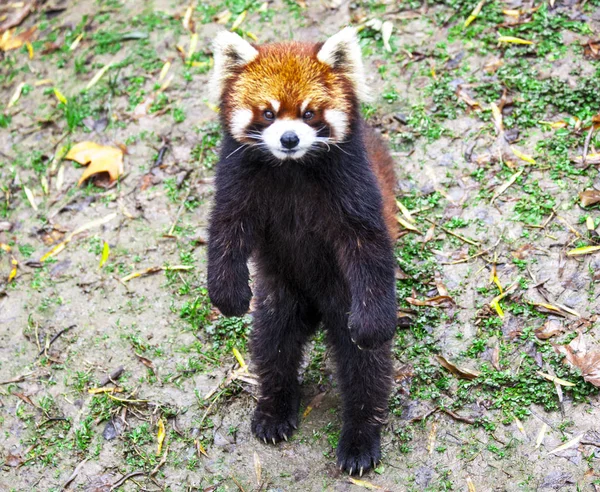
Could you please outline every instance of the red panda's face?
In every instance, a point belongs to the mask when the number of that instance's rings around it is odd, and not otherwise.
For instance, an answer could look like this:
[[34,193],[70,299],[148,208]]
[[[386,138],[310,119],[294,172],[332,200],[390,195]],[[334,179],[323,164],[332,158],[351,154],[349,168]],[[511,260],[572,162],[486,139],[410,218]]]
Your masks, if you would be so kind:
[[322,45],[318,44],[292,43],[266,45],[255,48],[233,33],[221,33],[215,43],[215,75],[212,82],[219,88],[224,123],[228,132],[240,143],[260,147],[278,159],[299,159],[310,153],[329,149],[330,144],[338,145],[344,142],[355,114],[359,97],[364,95],[360,50],[352,29],[345,29]]

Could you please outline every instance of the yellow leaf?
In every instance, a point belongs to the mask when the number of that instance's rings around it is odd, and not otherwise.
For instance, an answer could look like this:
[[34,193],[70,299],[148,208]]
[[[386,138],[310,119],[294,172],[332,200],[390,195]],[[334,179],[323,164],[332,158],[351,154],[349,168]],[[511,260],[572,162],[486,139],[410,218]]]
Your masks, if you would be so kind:
[[536,443],[535,448],[539,448],[544,438],[548,427],[546,423],[543,423],[541,428],[536,439]]
[[523,425],[519,419],[516,416],[514,417],[515,423],[520,432],[526,437],[527,435]]
[[193,10],[193,6],[191,3],[186,10],[185,14],[182,21],[182,26],[183,24],[184,29],[189,30],[190,28],[190,22]]
[[399,209],[408,222],[413,223],[415,222],[414,218],[413,218],[408,209],[404,206],[400,200],[396,200],[396,204]]
[[584,246],[586,247],[581,247],[573,249],[567,252],[567,256],[575,256],[584,255],[600,251],[600,246]]
[[531,41],[520,38],[509,36],[499,36],[498,38],[498,42],[504,43],[517,44],[527,45],[531,45],[536,44],[532,41]]
[[70,51],[74,51],[78,46],[80,42],[84,35],[83,31],[82,33],[80,33],[70,46],[69,49]]
[[1,249],[8,253],[9,252],[11,251],[11,246],[7,244],[0,242],[0,249]]
[[349,481],[355,485],[362,487],[369,490],[385,490],[385,489],[381,487],[366,481],[349,477]]
[[43,262],[59,253],[60,252],[65,248],[69,241],[66,241],[59,243],[46,253],[40,258],[40,262]]
[[409,230],[422,234],[420,230],[418,229],[412,224],[406,220],[405,220],[399,215],[397,215],[396,218],[398,222],[405,229]]
[[517,149],[515,147],[511,146],[510,148],[515,155],[521,159],[529,163],[534,164],[537,162],[530,156],[521,152]]
[[244,10],[243,12],[239,14],[232,25],[231,30],[232,31],[234,31],[239,28],[242,23],[245,19],[247,15],[247,10]]
[[193,33],[191,37],[187,55],[185,58],[190,59],[194,53],[196,49],[198,41],[198,33]]
[[586,227],[588,230],[589,231],[594,231],[595,229],[595,225],[594,220],[592,217],[588,216],[586,219]]
[[520,11],[516,9],[505,9],[501,12],[506,15],[508,16],[515,17],[519,17],[520,15]]
[[28,52],[29,58],[29,59],[33,59],[34,55],[34,49],[32,45],[28,40],[25,44]]
[[213,112],[218,113],[220,112],[220,107],[212,103],[208,102],[206,104],[208,108],[212,110]]
[[159,75],[158,80],[159,82],[162,81],[168,72],[171,66],[171,62],[169,61],[167,61],[163,66]]
[[254,42],[258,42],[258,37],[253,33],[249,31],[246,31],[245,33],[247,37],[248,37],[254,41]]
[[60,103],[67,104],[67,99],[56,87],[53,89],[55,96]]
[[7,105],[7,109],[13,106],[19,99],[21,95],[23,87],[26,85],[23,81],[22,83],[18,84],[12,96]]
[[239,364],[242,369],[247,369],[247,367],[248,367],[239,351],[236,347],[233,347],[232,351]]
[[88,391],[89,394],[95,394],[114,393],[119,393],[123,392],[123,389],[119,387],[102,387],[98,388],[89,388]]
[[536,373],[547,380],[565,387],[573,387],[576,385],[575,384],[552,375],[538,371]]
[[485,2],[485,0],[483,0],[479,2],[470,15],[466,20],[464,24],[464,27],[468,27],[477,17],[481,11],[482,8]]
[[578,446],[584,434],[580,434],[580,435],[570,440],[564,444],[556,448],[548,453],[549,454],[554,454],[561,451],[574,447]]
[[13,257],[11,259],[11,263],[12,267],[8,277],[8,283],[9,283],[16,277],[18,264],[17,260]]
[[161,454],[163,443],[165,439],[166,434],[164,422],[162,418],[158,421],[157,443],[158,441],[157,451],[156,456],[159,456]]
[[206,451],[201,442],[197,439],[193,442],[195,442],[198,452],[198,453],[203,455],[208,458],[209,457]]
[[34,82],[34,86],[37,87],[44,85],[50,85],[53,83],[52,79],[44,79]]
[[110,248],[108,243],[104,242],[101,259],[99,265],[99,270],[105,264],[108,259],[110,252]]
[[510,177],[508,181],[499,187],[498,187],[491,200],[491,203],[499,196],[507,190],[516,180],[523,173],[523,169],[521,169],[515,173]]
[[498,106],[494,103],[490,103],[490,107],[492,112],[494,124],[496,128],[498,133],[501,133],[503,130],[503,118],[500,110]]
[[467,477],[466,482],[467,482],[468,492],[476,492],[476,490],[473,482],[471,478],[469,477]]
[[502,309],[500,305],[498,300],[495,299],[490,302],[490,307],[494,308],[500,318],[504,318],[504,314]]
[[117,147],[104,146],[88,141],[77,143],[67,154],[64,159],[73,160],[83,165],[88,165],[77,183],[80,185],[89,177],[97,173],[106,172],[109,174],[111,181],[118,179],[124,172],[123,163],[123,151]]
[[95,76],[91,79],[87,85],[86,84],[85,90],[88,90],[96,84],[102,77],[111,66],[112,62],[107,64],[97,72]]
[[232,17],[232,13],[228,10],[224,10],[215,16],[215,21],[217,24],[221,24],[223,25],[227,23],[230,19]]
[[27,197],[30,204],[35,211],[39,210],[38,209],[33,193],[28,187],[24,186],[23,185],[23,189]]

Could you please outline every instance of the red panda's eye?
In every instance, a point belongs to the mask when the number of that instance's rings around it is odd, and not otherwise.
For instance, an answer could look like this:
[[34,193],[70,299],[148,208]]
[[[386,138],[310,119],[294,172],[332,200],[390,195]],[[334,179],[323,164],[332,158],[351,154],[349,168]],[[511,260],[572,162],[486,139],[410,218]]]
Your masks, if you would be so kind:
[[275,117],[274,113],[272,111],[268,110],[266,111],[264,111],[263,115],[265,119],[269,120],[273,120]]
[[311,111],[306,111],[303,115],[303,119],[307,121],[312,119],[314,117],[314,113]]

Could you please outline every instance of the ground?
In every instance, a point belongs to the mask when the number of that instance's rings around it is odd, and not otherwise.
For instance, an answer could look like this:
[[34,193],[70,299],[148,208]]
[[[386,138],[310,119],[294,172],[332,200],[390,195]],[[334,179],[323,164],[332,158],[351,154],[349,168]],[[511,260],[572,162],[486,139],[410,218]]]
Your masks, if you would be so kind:
[[[599,189],[600,109],[600,1],[480,2],[471,0],[417,1],[294,1],[214,0],[188,3],[182,0],[39,0],[11,34],[17,46],[0,53],[0,343],[0,490],[303,490],[597,490],[600,483],[598,409],[598,260],[594,251],[600,219],[593,189]],[[210,98],[211,38],[225,27],[260,42],[287,39],[322,40],[350,22],[358,26],[374,101],[363,106],[364,117],[388,140],[397,164],[399,214],[404,230],[397,242],[399,325],[394,347],[396,379],[383,438],[383,460],[375,471],[353,481],[334,465],[341,417],[332,361],[321,333],[310,343],[302,369],[303,414],[299,431],[290,441],[274,446],[255,441],[249,430],[256,392],[247,342],[252,317],[225,319],[211,307],[206,290],[206,229],[220,135],[216,108]],[[124,150],[124,174],[113,184],[102,174],[78,186],[83,167],[62,158],[70,147],[86,140]],[[0,6],[0,22],[6,23],[33,1]]]

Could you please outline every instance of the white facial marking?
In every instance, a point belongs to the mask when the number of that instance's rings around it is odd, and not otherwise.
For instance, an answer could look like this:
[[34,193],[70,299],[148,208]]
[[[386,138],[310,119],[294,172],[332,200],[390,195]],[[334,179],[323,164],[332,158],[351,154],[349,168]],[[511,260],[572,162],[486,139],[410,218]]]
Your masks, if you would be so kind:
[[280,108],[280,102],[276,100],[272,99],[269,101],[271,105],[276,114],[279,110]]
[[309,98],[304,101],[301,106],[301,114],[303,114],[305,112],[308,107],[308,106],[311,101],[311,99]]
[[338,142],[342,141],[347,133],[348,127],[348,117],[343,111],[331,109],[324,110],[324,118],[333,130],[333,139]]
[[[291,119],[281,119],[276,121],[264,130],[262,134],[264,142],[275,157],[282,160],[289,159],[298,159],[304,156],[316,141],[317,133],[314,129],[299,119],[289,120]],[[292,149],[286,149],[281,143],[281,136],[287,132],[291,132],[295,133],[299,140],[298,145]]]
[[253,117],[252,111],[248,109],[238,109],[233,111],[231,119],[230,128],[231,133],[235,138],[240,139],[244,137],[246,133],[246,129],[251,122]]

